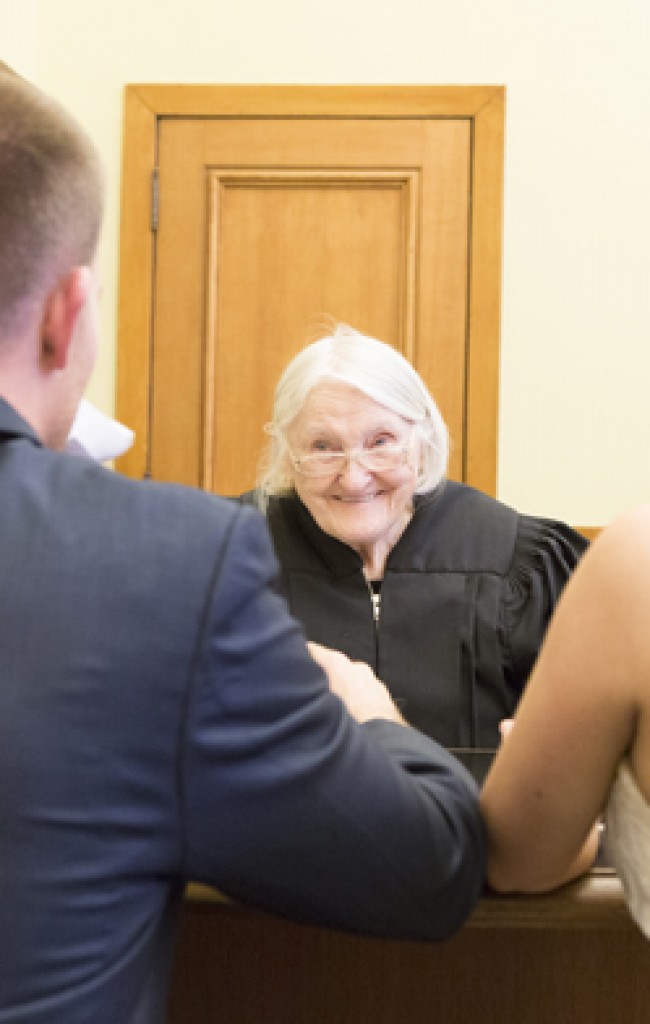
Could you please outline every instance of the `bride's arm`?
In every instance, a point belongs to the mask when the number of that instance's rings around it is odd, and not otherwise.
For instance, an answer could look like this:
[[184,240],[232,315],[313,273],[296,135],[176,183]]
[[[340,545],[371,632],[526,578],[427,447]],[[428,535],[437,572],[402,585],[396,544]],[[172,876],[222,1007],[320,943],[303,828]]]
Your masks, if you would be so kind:
[[515,726],[500,749],[481,795],[489,836],[488,876],[491,886],[504,891],[541,891],[555,887],[589,868],[596,851],[597,839],[594,824],[604,806],[619,761],[629,751],[632,767],[643,792],[650,796],[650,732],[650,673],[650,505],[623,516],[603,533],[585,556],[562,596],[515,720]]

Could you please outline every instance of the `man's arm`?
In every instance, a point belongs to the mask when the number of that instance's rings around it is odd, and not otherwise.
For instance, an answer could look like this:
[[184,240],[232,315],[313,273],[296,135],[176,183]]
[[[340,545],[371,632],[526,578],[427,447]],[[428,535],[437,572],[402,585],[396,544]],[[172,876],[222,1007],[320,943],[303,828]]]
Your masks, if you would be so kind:
[[262,518],[243,511],[239,516],[216,580],[189,707],[184,773],[188,876],[216,885],[229,895],[297,919],[374,934],[421,939],[441,939],[461,926],[481,892],[484,874],[484,833],[472,779],[451,755],[422,735],[394,721],[375,718],[363,727],[351,718],[340,699],[329,690],[324,673],[308,655],[302,632],[270,585],[277,567]]

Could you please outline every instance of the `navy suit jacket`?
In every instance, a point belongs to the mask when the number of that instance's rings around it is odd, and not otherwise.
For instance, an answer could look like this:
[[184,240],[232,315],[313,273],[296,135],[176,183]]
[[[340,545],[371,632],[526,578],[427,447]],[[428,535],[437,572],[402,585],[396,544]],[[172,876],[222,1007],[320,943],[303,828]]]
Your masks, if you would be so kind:
[[453,757],[417,732],[382,720],[360,726],[352,720],[305,649],[303,633],[274,589],[277,565],[262,517],[253,510],[183,487],[130,481],[85,459],[48,451],[11,407],[0,399],[0,986],[0,1024],[153,1024],[164,1019],[165,988],[174,922],[186,880],[205,881],[234,897],[296,919],[373,934],[429,940],[443,938],[460,926],[480,894],[484,870],[484,835],[472,782]]

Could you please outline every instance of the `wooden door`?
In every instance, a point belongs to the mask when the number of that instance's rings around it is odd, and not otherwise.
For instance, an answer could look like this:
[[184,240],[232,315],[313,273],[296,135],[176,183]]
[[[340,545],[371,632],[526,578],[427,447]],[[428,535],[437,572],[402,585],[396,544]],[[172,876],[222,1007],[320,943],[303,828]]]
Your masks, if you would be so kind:
[[[495,491],[503,90],[274,88],[128,87],[126,97],[118,395],[118,416],[134,427],[139,441],[120,467],[133,474],[178,481],[233,495],[252,486],[276,380],[289,359],[318,333],[325,317],[341,320],[393,344],[415,364],[441,406],[453,438],[451,475]],[[143,222],[149,199],[142,187],[155,167],[157,213],[153,233]]]

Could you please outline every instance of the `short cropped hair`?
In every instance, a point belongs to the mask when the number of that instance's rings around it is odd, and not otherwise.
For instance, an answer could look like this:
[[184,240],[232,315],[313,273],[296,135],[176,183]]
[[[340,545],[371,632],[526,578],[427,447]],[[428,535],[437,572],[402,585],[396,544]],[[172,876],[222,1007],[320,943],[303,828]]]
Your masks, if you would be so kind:
[[89,264],[94,257],[103,212],[103,176],[98,155],[86,134],[62,107],[4,65],[0,65],[0,343],[20,323],[32,302],[46,294],[63,273],[75,266]]
[[420,376],[410,363],[392,346],[360,333],[347,325],[339,323],[332,333],[308,345],[287,366],[276,387],[272,421],[264,428],[271,437],[262,459],[258,488],[258,503],[265,509],[269,496],[292,490],[287,432],[314,387],[326,381],[334,381],[351,386],[414,425],[420,444],[420,465],[414,493],[424,493],[435,489],[444,479],[447,469],[449,449],[448,431],[438,407]]

